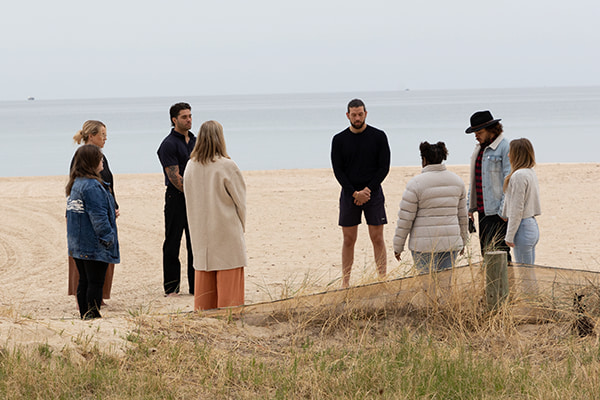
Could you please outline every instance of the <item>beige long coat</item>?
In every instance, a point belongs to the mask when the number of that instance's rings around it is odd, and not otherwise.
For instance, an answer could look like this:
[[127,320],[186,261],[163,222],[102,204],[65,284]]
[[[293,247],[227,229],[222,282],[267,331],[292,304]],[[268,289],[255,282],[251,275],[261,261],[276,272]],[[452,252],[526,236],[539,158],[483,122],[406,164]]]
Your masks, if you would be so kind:
[[244,237],[246,212],[246,187],[242,174],[235,162],[226,158],[217,158],[216,161],[204,165],[199,162],[189,160],[183,176],[187,215],[194,260],[194,269],[204,271],[211,271],[224,270],[247,266],[247,257]]

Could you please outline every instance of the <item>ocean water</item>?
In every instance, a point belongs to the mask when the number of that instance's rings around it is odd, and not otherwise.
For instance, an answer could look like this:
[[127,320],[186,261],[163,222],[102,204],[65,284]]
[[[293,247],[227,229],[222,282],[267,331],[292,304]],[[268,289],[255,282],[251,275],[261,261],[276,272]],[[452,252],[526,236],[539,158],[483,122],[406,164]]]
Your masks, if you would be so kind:
[[490,109],[496,119],[501,117],[507,139],[527,137],[534,143],[538,163],[600,162],[597,149],[600,142],[600,87],[577,87],[573,88],[537,88],[474,90],[412,91],[225,96],[210,96],[61,100],[45,100],[0,102],[0,177],[66,175],[72,155],[77,147],[71,139],[86,119],[102,120],[107,126],[108,138],[104,150],[114,173],[154,173],[162,171],[155,151],[170,129],[168,110],[174,102],[185,101],[192,105],[193,130],[195,134],[204,120],[215,119],[223,124],[229,154],[243,170],[330,168],[330,146],[333,135],[347,127],[346,104],[354,97],[362,98],[368,107],[367,123],[384,130],[389,137],[393,166],[420,165],[418,146],[421,141],[444,141],[449,149],[448,164],[468,164],[475,143],[474,136],[463,133],[474,111]]

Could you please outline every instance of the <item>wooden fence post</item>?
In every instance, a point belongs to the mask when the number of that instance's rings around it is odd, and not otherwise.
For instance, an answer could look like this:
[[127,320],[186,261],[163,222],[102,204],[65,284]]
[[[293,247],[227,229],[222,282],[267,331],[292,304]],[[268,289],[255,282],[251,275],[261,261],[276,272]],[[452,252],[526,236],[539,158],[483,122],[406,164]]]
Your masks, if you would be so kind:
[[484,254],[484,264],[486,275],[486,297],[488,310],[492,310],[496,308],[507,298],[509,291],[507,261],[507,253],[503,251],[491,251]]

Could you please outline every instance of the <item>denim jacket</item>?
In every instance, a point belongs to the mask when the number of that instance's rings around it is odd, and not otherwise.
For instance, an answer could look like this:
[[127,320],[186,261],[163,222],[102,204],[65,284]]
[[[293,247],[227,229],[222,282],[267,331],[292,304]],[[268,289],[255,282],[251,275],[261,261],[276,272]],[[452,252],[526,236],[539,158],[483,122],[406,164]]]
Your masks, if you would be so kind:
[[86,259],[111,263],[120,263],[120,258],[116,224],[115,203],[111,194],[97,180],[88,178],[76,178],[67,201],[67,231],[68,251],[71,258]]
[[[502,217],[502,213],[504,201],[503,183],[505,178],[510,174],[511,168],[508,156],[509,148],[509,143],[502,134],[489,145],[485,148],[482,159],[482,182],[484,211],[485,215],[498,215]],[[470,183],[468,205],[469,212],[473,212],[477,210],[477,203],[475,185],[475,163],[481,147],[479,143],[476,146],[471,158],[470,174]]]

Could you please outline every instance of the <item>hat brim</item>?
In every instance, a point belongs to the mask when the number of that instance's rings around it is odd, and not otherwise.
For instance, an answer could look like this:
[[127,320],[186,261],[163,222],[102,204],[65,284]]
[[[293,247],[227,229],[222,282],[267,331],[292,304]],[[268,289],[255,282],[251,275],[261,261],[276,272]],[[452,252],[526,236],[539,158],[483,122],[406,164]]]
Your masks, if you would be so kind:
[[500,119],[495,119],[475,127],[470,127],[465,130],[465,133],[468,134],[479,131],[480,130],[495,124],[502,120]]

